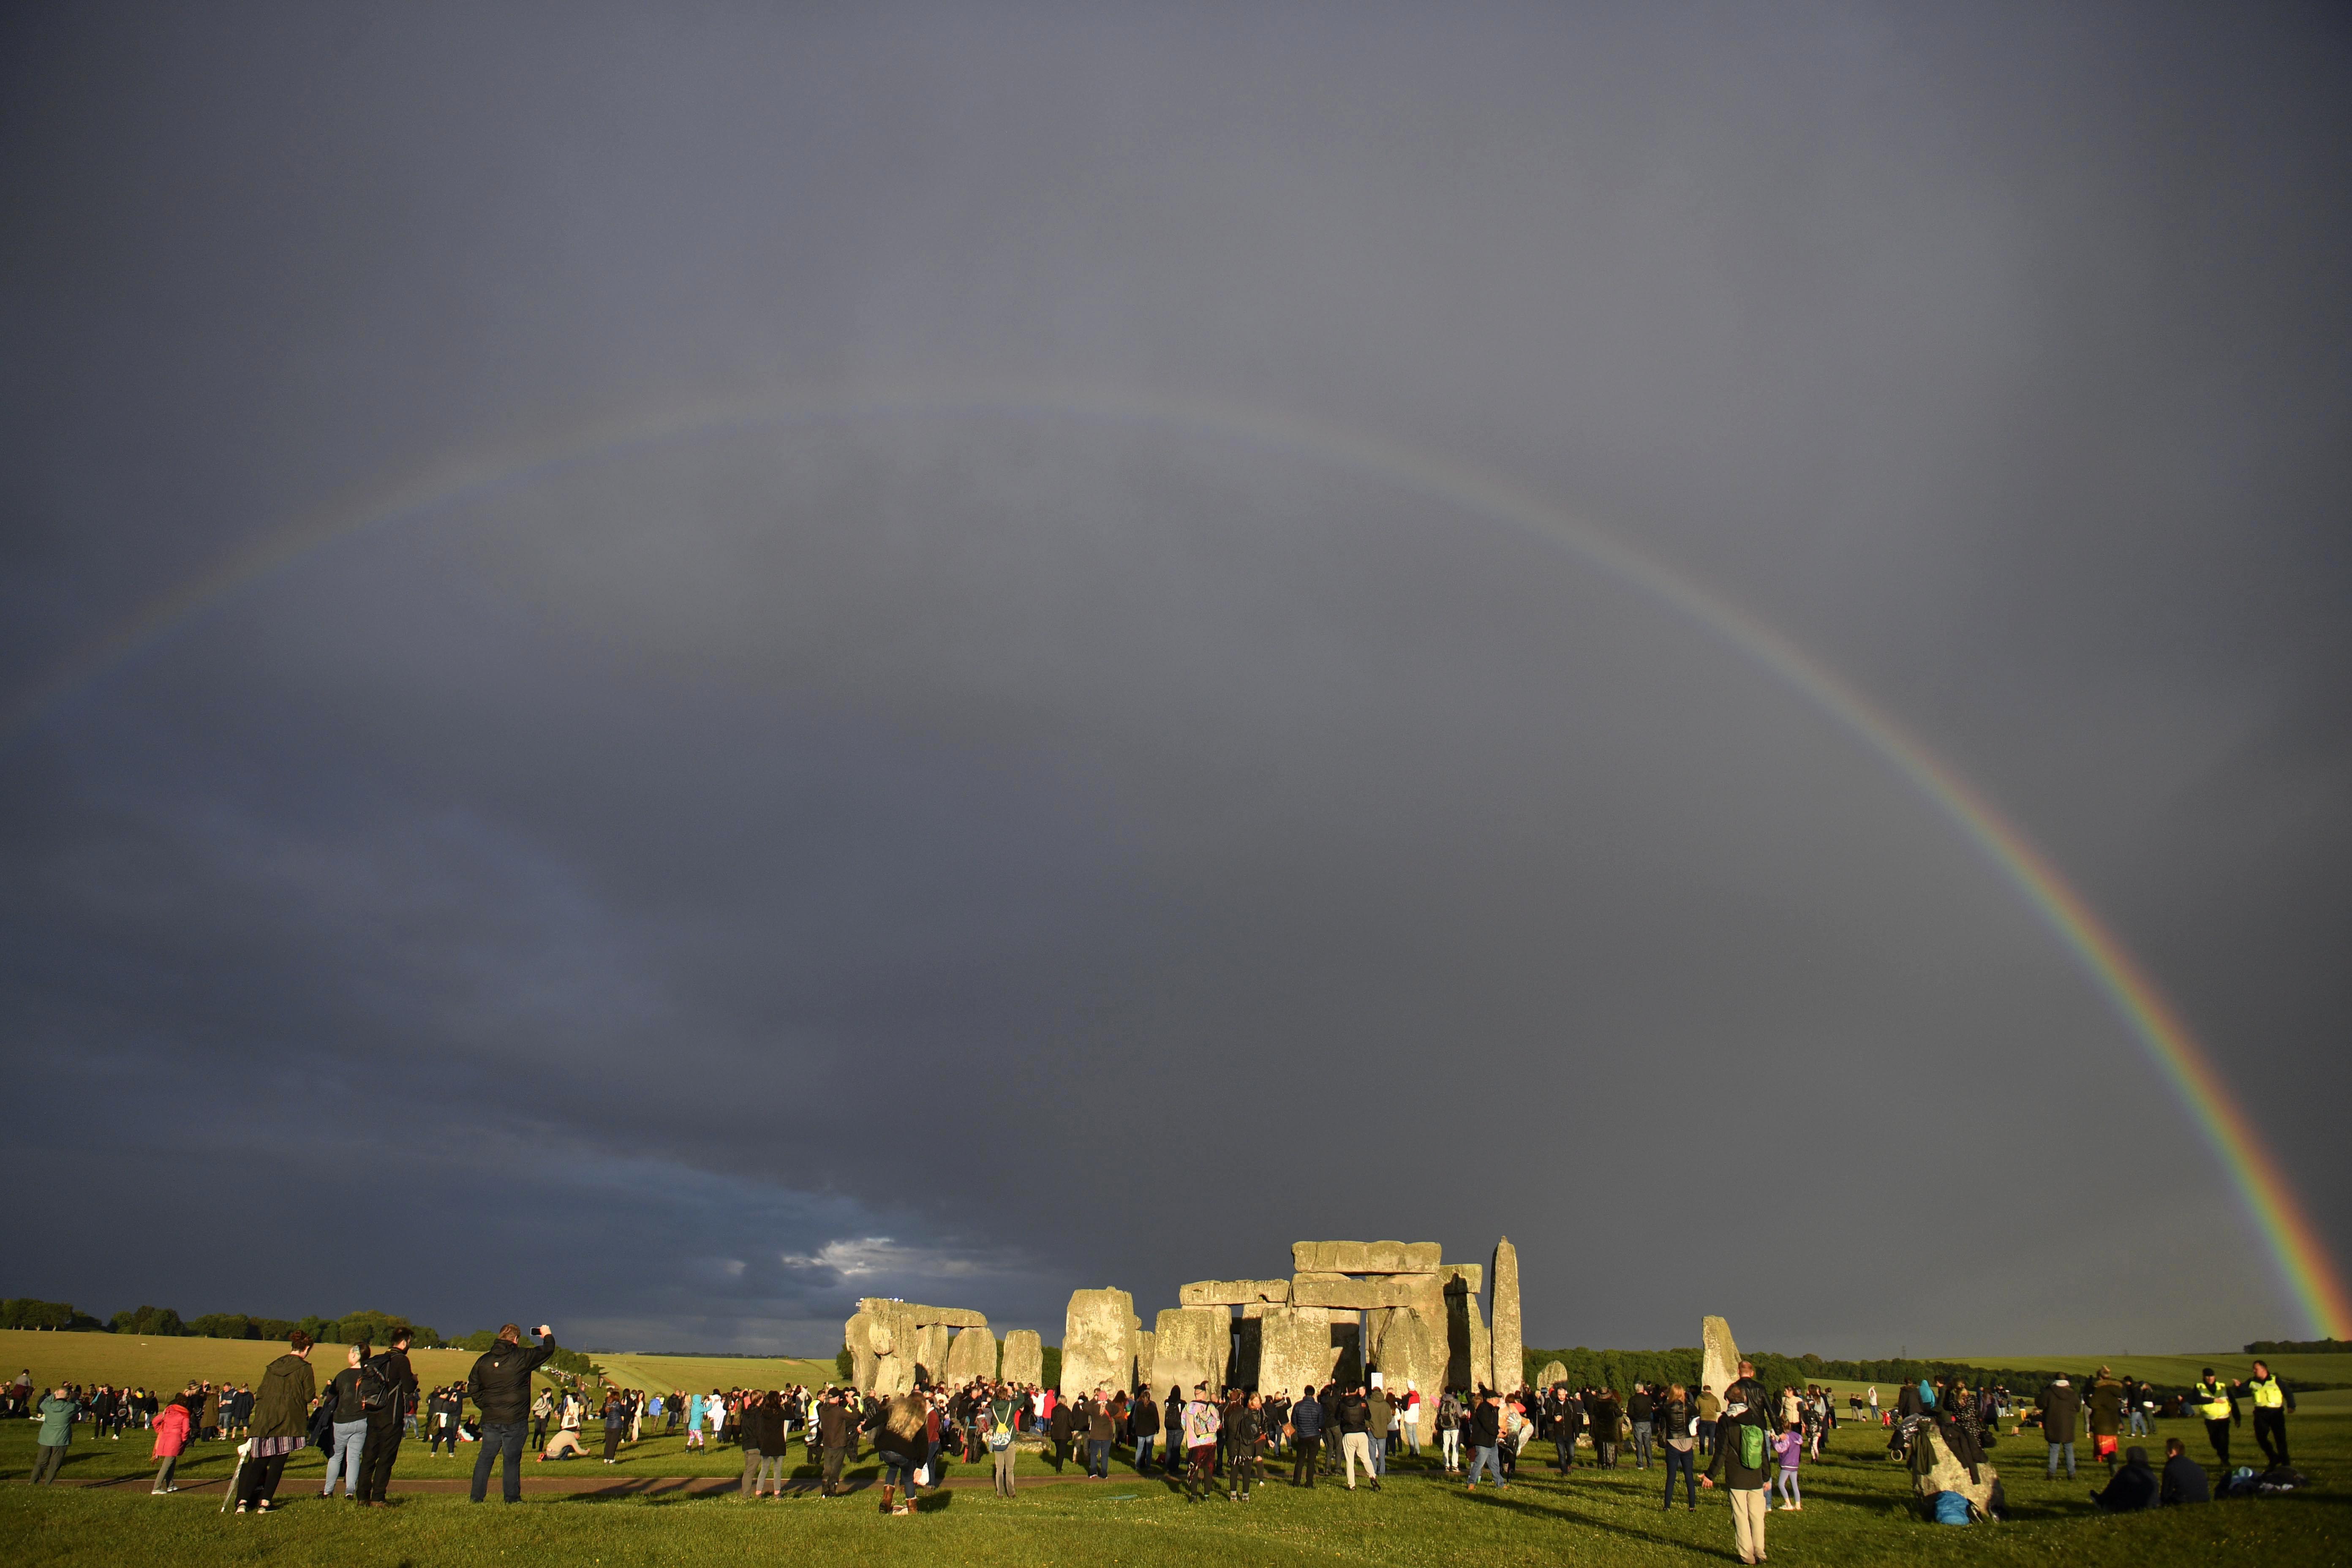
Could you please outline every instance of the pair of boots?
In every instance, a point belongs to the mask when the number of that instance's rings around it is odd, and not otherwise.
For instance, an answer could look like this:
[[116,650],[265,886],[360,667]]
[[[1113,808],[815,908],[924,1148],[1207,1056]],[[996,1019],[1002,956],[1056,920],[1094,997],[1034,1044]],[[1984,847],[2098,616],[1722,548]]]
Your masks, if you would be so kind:
[[913,1491],[910,1486],[906,1500],[902,1502],[898,1500],[898,1489],[895,1485],[886,1484],[882,1489],[881,1511],[887,1515],[898,1516],[911,1516],[915,1511]]

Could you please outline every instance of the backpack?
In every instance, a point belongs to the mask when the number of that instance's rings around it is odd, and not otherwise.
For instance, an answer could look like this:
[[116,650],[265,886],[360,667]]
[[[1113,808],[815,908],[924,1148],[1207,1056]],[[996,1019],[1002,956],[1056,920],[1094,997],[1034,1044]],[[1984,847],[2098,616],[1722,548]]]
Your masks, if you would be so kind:
[[372,1357],[361,1364],[358,1386],[361,1408],[365,1412],[394,1407],[402,1393],[399,1384],[388,1377],[380,1357]]
[[1760,1425],[1750,1422],[1740,1424],[1739,1445],[1740,1460],[1743,1466],[1750,1469],[1761,1469],[1765,1467],[1768,1446],[1767,1435]]
[[1969,1525],[1971,1521],[1970,1503],[1965,1495],[1958,1491],[1948,1490],[1937,1493],[1934,1504],[1935,1523],[1945,1525]]

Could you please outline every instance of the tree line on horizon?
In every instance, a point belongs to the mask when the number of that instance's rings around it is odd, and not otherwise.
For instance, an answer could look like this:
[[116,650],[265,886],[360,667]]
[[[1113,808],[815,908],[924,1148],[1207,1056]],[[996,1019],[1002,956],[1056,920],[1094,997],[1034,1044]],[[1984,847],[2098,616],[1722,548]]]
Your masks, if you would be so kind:
[[[176,1310],[143,1305],[102,1321],[69,1304],[15,1298],[0,1300],[0,1329],[113,1333],[152,1338],[195,1337],[243,1341],[283,1341],[298,1330],[320,1342],[385,1344],[394,1328],[407,1328],[415,1348],[488,1352],[496,1342],[496,1330],[485,1329],[455,1340],[446,1339],[432,1326],[414,1322],[404,1316],[368,1309],[331,1319],[316,1315],[287,1320],[240,1313],[209,1313],[184,1320]],[[598,1370],[584,1353],[559,1347],[550,1363],[559,1370],[586,1375]]]

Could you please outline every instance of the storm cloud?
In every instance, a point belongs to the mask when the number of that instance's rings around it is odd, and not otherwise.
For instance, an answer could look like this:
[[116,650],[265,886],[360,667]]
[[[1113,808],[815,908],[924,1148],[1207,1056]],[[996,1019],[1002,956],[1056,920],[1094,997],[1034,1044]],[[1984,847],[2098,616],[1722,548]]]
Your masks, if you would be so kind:
[[2339,1254],[2352,1237],[2333,1110],[2352,1099],[2352,732],[2347,29],[2326,10],[962,6],[782,10],[502,5],[365,14],[310,7],[19,9],[1,32],[0,684],[40,698],[0,743],[0,1025],[19,1167],[61,1173],[16,1219],[9,1294],[280,1313],[405,1310],[448,1331],[547,1316],[575,1343],[829,1352],[859,1294],[942,1300],[1057,1336],[1067,1290],[1277,1272],[1301,1236],[1519,1245],[1530,1344],[1688,1344],[1703,1310],[1782,1351],[2183,1349],[2314,1331],[2200,1131],[2084,971],[1979,845],[1824,709],[1713,626],[1444,474],[1513,487],[1773,626],[1903,721],[2037,841],[2180,1005]]

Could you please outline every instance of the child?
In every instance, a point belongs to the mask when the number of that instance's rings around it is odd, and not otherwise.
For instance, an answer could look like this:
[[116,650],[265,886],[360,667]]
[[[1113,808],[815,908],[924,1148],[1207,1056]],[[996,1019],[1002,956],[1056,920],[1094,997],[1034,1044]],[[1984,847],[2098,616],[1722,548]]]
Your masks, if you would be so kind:
[[1787,1424],[1771,1444],[1779,1457],[1777,1490],[1784,1500],[1778,1507],[1782,1510],[1801,1511],[1801,1500],[1798,1484],[1798,1473],[1803,1448],[1803,1440],[1796,1424]]

